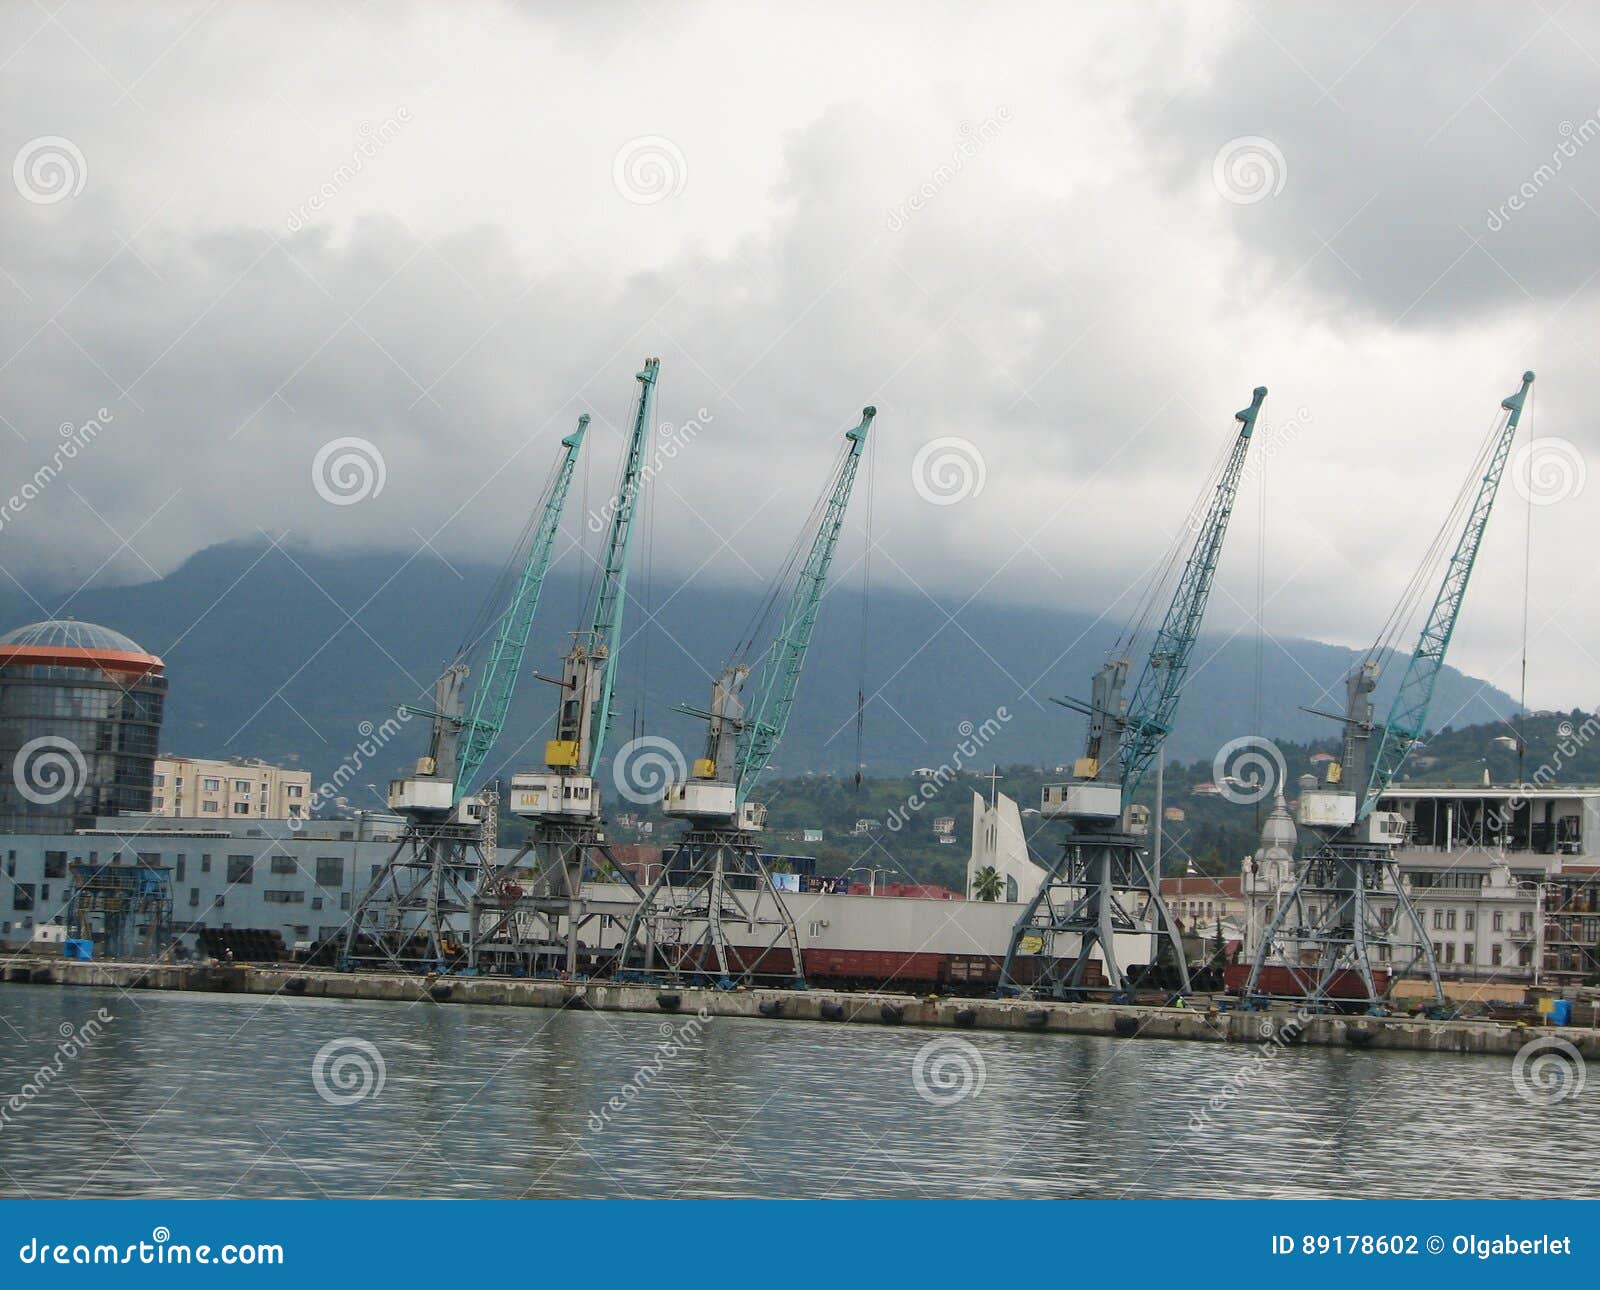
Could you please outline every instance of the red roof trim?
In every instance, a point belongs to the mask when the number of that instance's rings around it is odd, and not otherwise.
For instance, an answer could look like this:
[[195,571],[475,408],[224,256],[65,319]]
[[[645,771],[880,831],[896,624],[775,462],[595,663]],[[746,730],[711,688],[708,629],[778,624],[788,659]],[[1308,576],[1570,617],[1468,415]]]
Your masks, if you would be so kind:
[[142,675],[163,671],[165,665],[159,657],[141,652],[101,650],[91,648],[45,645],[0,645],[0,665],[15,664],[97,668],[106,672]]

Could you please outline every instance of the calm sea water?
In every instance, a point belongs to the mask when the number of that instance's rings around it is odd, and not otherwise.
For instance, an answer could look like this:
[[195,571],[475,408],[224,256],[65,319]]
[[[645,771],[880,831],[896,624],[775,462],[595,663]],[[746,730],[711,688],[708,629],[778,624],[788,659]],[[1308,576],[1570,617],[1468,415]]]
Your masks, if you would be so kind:
[[[1124,1196],[1600,1196],[1600,1089],[1548,1108],[1527,1104],[1512,1085],[1510,1059],[1308,1049],[1265,1055],[1243,1047],[1042,1035],[965,1034],[788,1022],[713,1020],[481,1007],[304,1001],[5,985],[0,994],[0,1196],[472,1197],[683,1196],[1119,1197]],[[96,1017],[102,1031],[75,1053],[66,1035],[93,1035]]]

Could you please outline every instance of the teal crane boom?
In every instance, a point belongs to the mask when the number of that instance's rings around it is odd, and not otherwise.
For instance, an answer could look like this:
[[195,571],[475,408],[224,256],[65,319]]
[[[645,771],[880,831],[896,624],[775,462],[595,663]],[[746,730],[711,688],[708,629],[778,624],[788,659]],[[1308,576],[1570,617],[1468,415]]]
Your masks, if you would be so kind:
[[636,411],[616,491],[604,561],[591,622],[589,640],[601,659],[602,677],[592,709],[588,771],[591,776],[597,775],[610,719],[617,670],[615,664],[620,645],[634,519],[639,501],[644,449],[649,437],[660,359],[651,357],[636,377],[641,387]]
[[485,669],[469,714],[463,719],[454,786],[455,800],[464,796],[482,768],[503,727],[523,661],[535,612],[553,553],[553,546],[590,416],[582,414],[575,430],[561,441],[563,453],[549,483],[518,582],[500,620]]
[[1264,386],[1254,389],[1251,406],[1234,414],[1241,427],[1218,478],[1213,497],[1188,557],[1178,585],[1130,701],[1127,745],[1123,758],[1123,795],[1125,803],[1137,789],[1172,726],[1213,582],[1258,415],[1268,391]]
[[1358,819],[1368,818],[1380,796],[1390,785],[1423,734],[1432,699],[1496,497],[1527,396],[1535,376],[1527,370],[1518,391],[1504,399],[1501,406],[1507,416],[1492,447],[1475,498],[1414,651],[1391,706],[1358,813]]
[[759,697],[746,719],[738,757],[736,781],[736,803],[742,806],[767,766],[790,718],[805,657],[814,631],[820,605],[862,453],[876,408],[864,407],[860,424],[846,432],[846,443],[811,544],[788,603],[781,626],[762,663]]

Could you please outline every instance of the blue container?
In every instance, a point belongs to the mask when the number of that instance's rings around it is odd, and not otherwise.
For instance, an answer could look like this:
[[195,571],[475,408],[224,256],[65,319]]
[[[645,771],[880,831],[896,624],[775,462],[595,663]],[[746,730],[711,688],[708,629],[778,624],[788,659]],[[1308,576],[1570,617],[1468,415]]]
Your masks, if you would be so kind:
[[87,962],[93,959],[93,944],[91,940],[85,939],[70,939],[62,942],[62,958],[70,960]]
[[1557,999],[1552,1001],[1549,1017],[1552,1024],[1558,1026],[1568,1026],[1571,1021],[1572,1004],[1570,1000],[1564,999]]

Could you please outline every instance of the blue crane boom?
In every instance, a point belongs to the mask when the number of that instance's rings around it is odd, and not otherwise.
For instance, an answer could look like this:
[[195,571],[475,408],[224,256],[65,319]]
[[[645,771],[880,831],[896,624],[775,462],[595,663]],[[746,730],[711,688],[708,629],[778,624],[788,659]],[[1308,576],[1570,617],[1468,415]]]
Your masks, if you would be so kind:
[[1251,405],[1234,415],[1241,426],[1218,479],[1212,499],[1187,560],[1185,568],[1130,701],[1128,721],[1129,735],[1123,758],[1123,794],[1125,802],[1136,791],[1172,726],[1214,578],[1258,415],[1268,391],[1264,386],[1255,388]]
[[862,453],[876,408],[864,407],[860,424],[846,432],[845,447],[803,567],[800,571],[779,631],[762,662],[759,696],[744,723],[744,735],[739,748],[735,803],[742,806],[767,766],[789,720],[805,656],[813,634],[822,597]]
[[1526,371],[1519,390],[1506,398],[1501,406],[1507,415],[1491,450],[1475,498],[1429,614],[1391,706],[1357,816],[1367,819],[1380,796],[1391,784],[1423,733],[1435,689],[1498,490],[1535,373]]
[[598,657],[602,675],[590,722],[589,775],[597,775],[610,718],[625,601],[633,523],[639,500],[644,451],[653,412],[660,359],[650,357],[636,377],[642,387],[616,491],[605,556],[590,627],[589,642]]
[[528,639],[579,453],[590,417],[582,414],[575,430],[561,441],[563,453],[547,487],[537,523],[515,590],[500,618],[487,663],[469,714],[462,722],[454,785],[454,799],[459,800],[469,790],[503,728],[526,650]]

